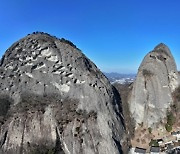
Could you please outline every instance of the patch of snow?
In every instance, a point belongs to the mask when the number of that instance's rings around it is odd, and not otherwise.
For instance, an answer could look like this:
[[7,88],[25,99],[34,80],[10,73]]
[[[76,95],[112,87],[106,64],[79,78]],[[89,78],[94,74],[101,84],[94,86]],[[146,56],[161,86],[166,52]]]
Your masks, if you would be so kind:
[[34,58],[32,57],[26,57],[26,61],[31,60]]
[[55,72],[52,73],[58,75],[62,72],[59,71],[57,71]]
[[41,50],[42,49],[40,44],[38,44],[36,48],[37,50]]
[[51,55],[53,53],[48,49],[50,48],[46,49],[45,49],[41,51],[41,55],[47,57]]
[[22,58],[18,58],[20,59],[18,60],[22,62],[24,60]]
[[34,52],[33,50],[32,55],[36,55],[35,50]]
[[65,75],[66,73],[67,72],[63,72],[62,75]]
[[67,77],[71,78],[75,75],[72,74],[69,74]]
[[81,80],[77,79],[76,84],[82,84],[86,82],[84,80],[80,81]]
[[52,82],[53,85],[61,92],[61,91],[64,92],[69,92],[70,88],[70,86],[65,84],[63,84],[61,85],[55,82]]
[[155,105],[150,103],[148,106],[152,108],[155,108]]
[[80,80],[77,79],[76,84],[80,84],[81,83]]
[[82,84],[86,82],[84,80],[80,82],[82,83]]
[[13,72],[18,72],[20,70],[18,69]]
[[29,62],[24,66],[32,66],[33,64],[34,63],[29,63]]
[[8,66],[7,69],[13,69],[13,66]]
[[167,88],[169,86],[165,85],[167,86],[163,86],[163,88]]
[[24,74],[31,78],[34,78],[32,74],[27,72]]
[[66,68],[63,66],[59,69],[62,70]]
[[58,57],[56,55],[52,55],[54,56],[49,56],[51,57],[47,58],[47,60],[55,62],[58,61]]
[[68,92],[70,90],[70,86],[69,86],[65,84],[64,83],[61,87],[61,90],[64,92]]
[[37,57],[41,58],[43,56],[39,55]]
[[41,66],[36,66],[38,67],[33,70],[36,70],[40,69],[47,66],[44,64]]
[[66,84],[70,85],[71,82],[69,80]]

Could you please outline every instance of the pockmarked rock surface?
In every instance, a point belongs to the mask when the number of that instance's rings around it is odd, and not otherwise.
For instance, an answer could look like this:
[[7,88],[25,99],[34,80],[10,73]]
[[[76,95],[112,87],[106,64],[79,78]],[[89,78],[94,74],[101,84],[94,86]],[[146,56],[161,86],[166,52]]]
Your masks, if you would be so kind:
[[117,154],[122,153],[122,145],[124,141],[124,130],[122,114],[119,95],[107,79],[93,63],[71,42],[64,39],[58,39],[47,34],[43,33],[35,33],[25,37],[12,45],[6,52],[0,62],[0,149],[0,153],[7,154],[45,153],[80,154]]
[[129,101],[130,109],[133,119],[135,120],[136,128],[140,125],[143,125],[151,128],[155,127],[167,117],[167,112],[170,108],[173,103],[172,92],[178,87],[179,83],[179,77],[175,61],[168,47],[162,43],[154,48],[154,50],[147,54],[144,59],[139,68],[138,72],[137,77],[133,85],[133,88],[130,94]]

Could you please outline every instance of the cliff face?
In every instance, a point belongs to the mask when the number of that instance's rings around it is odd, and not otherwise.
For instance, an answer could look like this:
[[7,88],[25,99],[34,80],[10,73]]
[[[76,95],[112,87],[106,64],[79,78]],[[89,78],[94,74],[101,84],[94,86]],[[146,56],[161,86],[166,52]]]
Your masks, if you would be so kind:
[[70,154],[92,154],[96,153],[107,154],[111,153],[116,154],[121,153],[121,146],[123,142],[124,130],[120,104],[120,99],[118,95],[107,79],[91,61],[84,55],[70,42],[63,39],[60,40],[44,33],[36,33],[28,36],[15,43],[7,50],[0,63],[0,103],[1,107],[0,112],[0,152],[3,153],[37,153],[50,152]]
[[137,77],[133,85],[133,88],[130,94],[129,102],[131,114],[135,121],[137,127],[142,124],[149,127],[153,127],[155,126],[166,118],[167,114],[166,115],[167,110],[173,103],[172,92],[178,87],[179,83],[179,77],[174,59],[170,51],[167,46],[163,44],[159,44],[158,46],[154,48],[154,50],[147,54],[139,68],[138,72]]

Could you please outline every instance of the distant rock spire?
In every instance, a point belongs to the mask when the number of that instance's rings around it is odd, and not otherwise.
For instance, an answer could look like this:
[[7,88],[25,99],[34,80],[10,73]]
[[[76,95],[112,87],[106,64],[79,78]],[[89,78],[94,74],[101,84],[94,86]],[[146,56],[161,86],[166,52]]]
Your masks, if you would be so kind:
[[130,110],[133,118],[134,118],[137,127],[142,124],[147,127],[155,127],[161,123],[166,117],[166,113],[168,109],[173,104],[172,93],[179,85],[179,77],[175,61],[169,49],[165,44],[161,43],[154,48],[154,50],[146,55],[139,68],[138,74],[133,86],[129,99]]

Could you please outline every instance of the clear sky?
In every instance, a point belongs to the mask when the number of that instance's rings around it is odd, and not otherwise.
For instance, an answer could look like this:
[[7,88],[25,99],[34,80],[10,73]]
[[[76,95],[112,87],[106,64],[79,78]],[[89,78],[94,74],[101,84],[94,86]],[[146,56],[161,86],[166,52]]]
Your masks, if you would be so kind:
[[2,56],[7,48],[13,43],[21,38],[34,31],[42,31],[56,36],[60,38],[63,37],[71,41],[76,45],[103,71],[108,72],[131,73],[136,73],[139,66],[145,55],[150,51],[158,44],[162,42],[169,46],[175,58],[179,70],[180,68],[180,0],[0,0],[0,56]]

